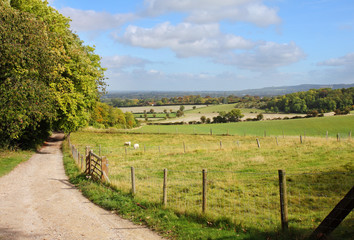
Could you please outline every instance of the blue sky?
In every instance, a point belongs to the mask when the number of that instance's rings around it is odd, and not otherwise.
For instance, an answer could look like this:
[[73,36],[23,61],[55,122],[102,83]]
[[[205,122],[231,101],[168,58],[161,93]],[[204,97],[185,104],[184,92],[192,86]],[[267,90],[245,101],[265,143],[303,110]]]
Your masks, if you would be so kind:
[[71,27],[87,45],[96,46],[96,53],[102,57],[102,65],[107,68],[106,74],[109,91],[118,90],[144,90],[149,91],[160,90],[171,91],[184,90],[188,91],[215,90],[219,91],[305,84],[321,84],[354,83],[354,0],[131,0],[127,1],[107,0],[50,0],[50,5],[56,8],[62,14],[72,19]]

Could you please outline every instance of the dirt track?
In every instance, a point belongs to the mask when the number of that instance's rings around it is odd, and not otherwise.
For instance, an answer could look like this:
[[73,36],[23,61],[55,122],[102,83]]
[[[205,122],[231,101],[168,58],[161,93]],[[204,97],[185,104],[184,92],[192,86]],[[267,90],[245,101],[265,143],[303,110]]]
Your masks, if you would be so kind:
[[64,171],[62,160],[62,154],[60,150],[63,134],[54,134],[49,142],[36,154],[28,161],[20,165],[7,175],[0,179],[0,240],[24,240],[28,239],[49,240],[68,240],[95,239],[99,240],[112,239],[162,239],[158,235],[143,227],[135,225],[128,221],[122,219],[116,215],[102,209],[93,204],[83,197],[80,192],[69,183]]

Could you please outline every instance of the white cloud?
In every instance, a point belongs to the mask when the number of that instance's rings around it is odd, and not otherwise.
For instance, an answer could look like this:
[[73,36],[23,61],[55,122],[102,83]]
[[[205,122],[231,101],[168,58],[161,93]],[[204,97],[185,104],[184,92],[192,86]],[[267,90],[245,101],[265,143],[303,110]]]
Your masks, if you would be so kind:
[[91,10],[81,10],[68,7],[60,10],[59,12],[65,16],[70,17],[72,21],[71,24],[71,28],[76,31],[96,31],[113,29],[121,26],[127,22],[134,20],[136,17],[136,15],[130,13],[128,14],[116,14],[114,15],[107,12],[99,12]]
[[329,59],[325,61],[317,63],[317,66],[324,67],[324,69],[314,71],[310,72],[311,77],[316,79],[319,81],[329,83],[354,83],[354,53],[349,53],[345,55],[337,58]]
[[240,21],[253,23],[259,26],[267,26],[273,24],[279,24],[281,20],[277,13],[277,9],[271,8],[265,5],[262,0],[202,0],[145,0],[145,8],[144,14],[150,16],[156,16],[173,12],[180,12],[188,14],[187,21],[197,23],[212,23],[224,20],[228,20],[234,22]]
[[354,69],[354,53],[350,53],[346,55],[338,58],[334,58],[318,63],[319,66],[324,66],[341,67],[353,67]]
[[136,67],[140,68],[144,67],[147,63],[150,63],[150,61],[140,58],[133,57],[129,56],[107,56],[102,58],[102,66],[109,69],[122,69],[132,67]]
[[229,65],[234,65],[241,68],[256,71],[261,71],[291,64],[299,61],[305,58],[306,54],[293,42],[288,43],[280,44],[273,42],[267,42],[260,44],[252,51],[239,54],[231,53],[227,56],[221,56],[216,59],[216,62]]
[[153,28],[143,28],[135,26],[128,26],[125,33],[122,37],[116,36],[114,37],[120,42],[134,46],[157,49],[162,48],[168,48],[175,52],[178,57],[207,56],[211,56],[235,49],[249,49],[253,47],[254,43],[241,37],[229,34],[227,35],[221,33],[218,24],[212,24],[198,25],[187,23],[181,23],[175,26],[174,26],[167,22],[160,24]]

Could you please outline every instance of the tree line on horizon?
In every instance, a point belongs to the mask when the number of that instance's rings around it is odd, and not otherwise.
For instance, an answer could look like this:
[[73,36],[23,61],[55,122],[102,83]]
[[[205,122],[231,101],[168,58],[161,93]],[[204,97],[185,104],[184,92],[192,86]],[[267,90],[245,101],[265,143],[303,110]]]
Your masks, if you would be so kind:
[[111,121],[105,121],[99,114],[100,103],[98,104],[101,93],[105,92],[104,70],[101,65],[101,57],[94,53],[94,47],[86,46],[78,36],[70,30],[70,19],[62,15],[55,9],[49,6],[47,1],[37,0],[0,0],[0,148],[31,148],[42,142],[54,130],[70,133],[96,120],[108,125],[119,125],[125,127],[131,122],[130,126],[135,125],[124,113],[107,108]]
[[338,114],[343,114],[347,113],[354,108],[354,87],[349,88],[337,89],[324,88],[322,89],[312,89],[308,91],[293,93],[279,96],[269,97],[250,96],[248,95],[240,97],[232,95],[225,97],[211,97],[209,96],[203,97],[199,95],[191,95],[180,97],[163,98],[159,99],[152,98],[144,99],[121,99],[117,98],[109,99],[103,99],[103,101],[112,106],[117,107],[149,106],[180,105],[206,105],[229,104],[235,104],[235,107],[240,108],[256,108],[263,109],[267,112],[278,113],[276,112],[310,114],[330,112],[334,111]]

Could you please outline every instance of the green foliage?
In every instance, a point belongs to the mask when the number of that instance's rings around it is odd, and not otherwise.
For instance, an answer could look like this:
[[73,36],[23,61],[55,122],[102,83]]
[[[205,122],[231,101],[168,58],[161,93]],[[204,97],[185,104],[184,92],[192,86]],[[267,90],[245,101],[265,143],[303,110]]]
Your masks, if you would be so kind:
[[291,112],[296,113],[306,113],[311,112],[315,110],[322,113],[334,111],[338,109],[341,112],[349,112],[353,108],[354,100],[354,88],[350,88],[346,89],[338,89],[334,90],[330,89],[313,89],[306,92],[300,92],[284,95],[285,96],[274,97],[268,101],[266,106],[264,107],[271,111],[275,112],[282,111],[287,113]]
[[98,101],[91,115],[90,121],[90,125],[91,125],[98,128],[102,128],[102,127],[106,128],[110,127],[123,128],[131,128],[136,126],[137,124],[136,122],[133,114],[129,112],[125,113],[123,113],[120,109],[112,107],[107,104],[99,102]]
[[[62,130],[70,132],[88,124],[91,112],[99,96],[99,92],[104,90],[104,69],[100,65],[100,57],[94,53],[94,48],[84,45],[77,35],[69,30],[69,19],[63,16],[56,10],[50,7],[46,1],[36,0],[11,0],[10,4],[0,1],[0,94],[2,109],[0,113],[1,125],[0,145],[27,144],[24,139],[31,139],[33,143],[40,136],[44,137],[51,129]],[[9,109],[4,109],[4,105],[10,105]]]
[[3,5],[0,9],[1,16],[0,21],[0,83],[0,146],[9,146],[18,145],[21,147],[32,147],[36,143],[36,139],[46,137],[52,123],[55,119],[56,113],[52,106],[54,102],[52,93],[45,84],[54,79],[53,71],[57,62],[57,58],[52,53],[48,47],[49,41],[45,31],[46,27],[42,22],[36,19],[30,14],[18,12],[11,8]]
[[233,122],[237,122],[241,120],[241,119],[244,115],[242,114],[240,109],[232,109],[232,110],[226,113],[227,112],[223,111],[219,112],[219,116],[213,118],[213,123],[222,123]]

